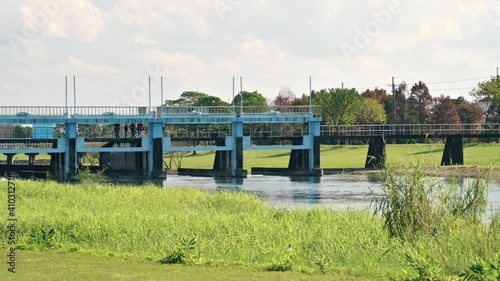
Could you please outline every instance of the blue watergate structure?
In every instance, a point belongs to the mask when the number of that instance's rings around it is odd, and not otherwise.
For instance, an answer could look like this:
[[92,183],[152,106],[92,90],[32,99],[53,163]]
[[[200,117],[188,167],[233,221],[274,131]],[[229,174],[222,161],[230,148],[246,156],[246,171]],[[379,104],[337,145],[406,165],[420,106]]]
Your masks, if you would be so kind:
[[[100,153],[102,160],[108,158],[110,166],[124,166],[136,171],[137,165],[144,170],[148,179],[160,179],[165,177],[163,162],[165,152],[191,151],[201,151],[205,150],[216,151],[213,174],[228,177],[246,177],[247,171],[243,169],[243,150],[276,150],[280,149],[292,151],[289,168],[302,175],[321,175],[320,162],[320,126],[321,120],[319,109],[311,106],[279,107],[174,107],[161,106],[153,108],[147,107],[80,106],[76,107],[58,106],[2,106],[0,110],[0,124],[11,125],[27,125],[33,127],[34,134],[32,139],[0,138],[0,153],[7,155],[7,169],[12,167],[12,156],[18,154],[26,154],[30,156],[30,165],[36,154],[45,153],[51,154],[51,171],[57,179],[68,180],[76,178],[81,167],[81,155],[88,153]],[[286,145],[253,145],[251,136],[243,134],[245,124],[302,124],[306,129],[300,140]],[[201,125],[229,124],[231,128],[229,136],[216,136],[216,146],[202,146],[172,145],[177,139],[165,131],[165,126],[178,125]],[[102,146],[89,145],[95,140],[86,136],[83,132],[79,132],[78,125],[113,124],[117,130],[115,138],[103,139],[107,144]],[[147,135],[139,134],[138,138],[122,138],[118,135],[125,124],[143,124],[149,129]],[[49,128],[62,128],[62,135],[54,138],[54,130]],[[134,163],[127,165],[128,154]]]

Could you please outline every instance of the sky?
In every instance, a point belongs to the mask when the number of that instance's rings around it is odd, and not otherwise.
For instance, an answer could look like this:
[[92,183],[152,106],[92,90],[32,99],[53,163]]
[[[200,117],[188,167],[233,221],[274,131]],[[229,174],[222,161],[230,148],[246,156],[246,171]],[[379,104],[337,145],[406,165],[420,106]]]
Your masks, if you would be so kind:
[[65,76],[68,76],[68,104],[73,105],[75,87],[77,106],[124,106],[149,105],[149,84],[151,84],[151,105],[158,105],[161,101],[160,77],[163,76],[163,99],[177,99],[183,91],[201,91],[230,102],[233,94],[232,78],[236,77],[236,93],[240,88],[240,76],[243,81],[242,90],[258,91],[271,101],[283,87],[288,87],[298,96],[309,92],[309,77],[312,77],[312,88],[317,90],[342,86],[362,90],[376,87],[390,89],[391,79],[412,85],[420,81],[427,83],[433,96],[448,95],[454,97],[463,96],[471,100],[467,93],[480,82],[492,77],[500,65],[500,1],[474,0],[315,0],[305,1],[265,0],[186,0],[180,1],[134,0],[1,0],[0,5],[0,105],[65,105]]

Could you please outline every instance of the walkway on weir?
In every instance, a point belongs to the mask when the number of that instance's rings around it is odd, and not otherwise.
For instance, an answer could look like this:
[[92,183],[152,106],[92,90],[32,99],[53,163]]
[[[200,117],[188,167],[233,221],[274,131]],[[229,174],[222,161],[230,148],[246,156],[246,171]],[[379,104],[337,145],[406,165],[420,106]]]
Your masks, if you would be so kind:
[[[81,158],[84,153],[99,152],[101,163],[108,162],[107,168],[112,169],[118,166],[120,170],[137,171],[145,171],[145,175],[150,179],[164,178],[163,159],[164,152],[193,150],[191,146],[181,145],[173,146],[171,137],[164,134],[164,125],[194,125],[227,124],[231,127],[229,136],[218,137],[216,147],[197,147],[196,150],[212,150],[217,151],[213,172],[224,176],[235,177],[244,177],[248,174],[243,168],[243,151],[247,149],[255,149],[251,144],[250,137],[242,135],[244,124],[274,123],[279,124],[301,123],[308,125],[308,135],[304,135],[302,143],[295,145],[274,146],[273,149],[291,149],[300,152],[301,158],[294,161],[299,169],[313,175],[319,167],[319,139],[321,118],[319,117],[318,108],[306,106],[286,107],[159,107],[112,107],[102,106],[80,107],[48,106],[19,106],[7,107],[0,107],[0,124],[15,125],[33,125],[34,139],[28,140],[8,138],[0,141],[0,153],[7,154],[7,166],[11,166],[13,155],[22,153],[30,155],[30,163],[38,153],[47,153],[51,155],[51,169],[57,178],[67,180],[77,176]],[[148,134],[138,139],[128,139],[116,138],[99,147],[89,144],[97,140],[88,140],[78,132],[78,125],[90,125],[88,124],[113,125],[118,126],[126,124],[143,124],[148,128]],[[53,126],[64,128],[64,137],[54,139]]]

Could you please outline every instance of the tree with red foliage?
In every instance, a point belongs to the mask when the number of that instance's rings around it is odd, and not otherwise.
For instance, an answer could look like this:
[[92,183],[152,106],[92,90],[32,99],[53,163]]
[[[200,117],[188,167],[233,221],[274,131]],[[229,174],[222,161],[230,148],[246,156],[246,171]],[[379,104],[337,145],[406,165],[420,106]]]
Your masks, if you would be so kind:
[[295,101],[296,97],[291,88],[287,87],[283,87],[279,92],[277,96],[273,100],[271,105],[282,107],[284,107],[291,106],[294,99]]
[[432,108],[432,112],[430,116],[431,118],[431,123],[436,124],[460,124],[460,117],[456,106],[449,96],[442,95],[434,100],[434,105]]
[[410,94],[410,98],[408,100],[408,109],[410,117],[411,123],[425,124],[426,120],[430,117],[431,108],[434,100],[431,95],[428,88],[424,82],[420,81],[411,88]]
[[485,120],[485,114],[483,109],[479,105],[470,103],[471,102],[465,102],[458,106],[458,110],[460,118],[461,123],[464,124],[474,124],[483,123]]
[[374,90],[367,89],[367,90],[362,93],[361,94],[362,97],[377,100],[380,104],[385,105],[386,102],[388,101],[389,97],[386,90],[384,89],[375,88]]

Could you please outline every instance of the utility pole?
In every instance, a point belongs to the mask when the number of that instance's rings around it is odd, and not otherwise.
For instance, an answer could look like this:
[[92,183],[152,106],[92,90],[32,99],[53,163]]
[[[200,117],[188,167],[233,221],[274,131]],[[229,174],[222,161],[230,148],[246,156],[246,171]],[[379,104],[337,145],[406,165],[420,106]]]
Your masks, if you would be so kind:
[[498,80],[500,78],[499,71],[499,67],[496,68],[497,72],[496,70],[497,76],[496,76]]
[[395,100],[396,102],[395,95],[395,77],[392,77],[392,93],[393,99],[392,120],[393,122],[391,123],[395,124],[396,122],[395,120],[396,116],[396,105]]

